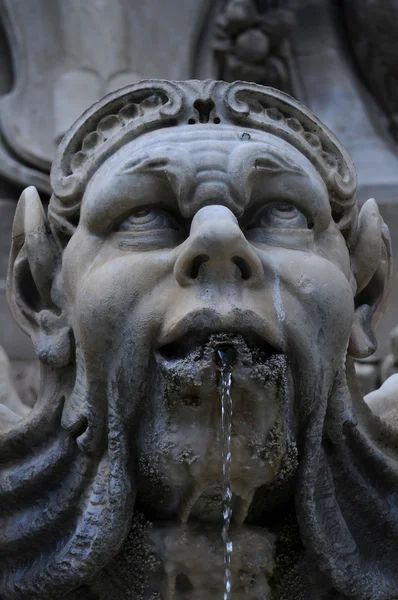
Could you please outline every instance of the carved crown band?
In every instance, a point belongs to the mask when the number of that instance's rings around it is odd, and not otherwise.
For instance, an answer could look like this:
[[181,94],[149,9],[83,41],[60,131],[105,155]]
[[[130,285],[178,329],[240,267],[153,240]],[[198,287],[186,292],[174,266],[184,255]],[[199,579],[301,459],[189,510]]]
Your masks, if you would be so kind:
[[207,123],[213,127],[222,124],[229,124],[263,131],[284,139],[303,153],[316,168],[328,188],[334,217],[343,233],[347,236],[356,218],[355,192],[356,188],[356,173],[350,156],[334,135],[304,106],[286,93],[253,83],[237,82],[230,84],[220,81],[200,81],[172,82],[164,80],[144,80],[107,95],[84,113],[65,135],[57,151],[51,173],[51,183],[54,194],[50,203],[49,218],[68,230],[67,235],[72,235],[71,218],[79,212],[81,198],[88,181],[103,162],[122,146],[143,134],[158,129],[198,123]]

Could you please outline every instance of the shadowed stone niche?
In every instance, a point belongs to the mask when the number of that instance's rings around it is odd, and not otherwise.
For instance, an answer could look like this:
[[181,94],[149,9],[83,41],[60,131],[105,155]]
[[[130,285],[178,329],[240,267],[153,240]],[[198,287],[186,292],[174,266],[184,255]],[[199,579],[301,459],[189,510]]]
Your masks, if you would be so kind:
[[373,199],[358,211],[355,199],[356,177],[351,158],[331,132],[305,107],[285,93],[255,84],[237,82],[145,80],[104,97],[81,116],[62,139],[51,172],[52,195],[46,216],[35,187],[25,189],[16,210],[8,279],[8,299],[15,320],[30,337],[41,366],[40,396],[29,414],[16,414],[11,401],[0,413],[0,599],[4,600],[222,600],[394,600],[398,588],[398,432],[392,421],[372,413],[358,391],[352,359],[368,357],[375,351],[374,330],[385,309],[391,266],[390,237]]

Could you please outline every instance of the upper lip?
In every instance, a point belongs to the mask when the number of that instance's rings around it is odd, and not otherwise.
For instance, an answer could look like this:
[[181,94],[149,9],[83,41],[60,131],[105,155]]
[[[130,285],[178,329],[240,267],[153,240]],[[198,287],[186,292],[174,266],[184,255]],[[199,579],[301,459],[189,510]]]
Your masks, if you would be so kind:
[[157,345],[157,350],[161,351],[163,347],[179,342],[186,345],[193,341],[198,345],[207,341],[210,335],[220,333],[241,335],[249,345],[255,345],[266,344],[273,347],[276,353],[283,353],[284,349],[276,326],[268,322],[252,311],[236,310],[224,315],[222,315],[211,309],[189,312],[161,336]]

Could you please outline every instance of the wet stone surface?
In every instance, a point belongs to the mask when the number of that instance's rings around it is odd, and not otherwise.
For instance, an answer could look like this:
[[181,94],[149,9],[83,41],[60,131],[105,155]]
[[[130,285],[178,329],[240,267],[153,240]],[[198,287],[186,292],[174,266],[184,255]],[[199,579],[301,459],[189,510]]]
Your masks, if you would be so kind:
[[231,475],[233,518],[238,522],[244,522],[256,489],[271,482],[278,474],[282,459],[288,452],[293,433],[286,430],[289,394],[286,359],[284,355],[270,353],[269,348],[248,344],[240,335],[214,334],[204,343],[189,350],[183,358],[157,356],[150,379],[153,383],[148,392],[149,401],[145,404],[136,441],[136,449],[139,459],[139,484],[138,505],[152,518],[177,518],[184,522],[193,517],[207,522],[222,522],[223,439],[221,391],[221,369],[215,358],[220,348],[227,348],[234,359],[231,369],[231,393],[233,408],[231,427]]

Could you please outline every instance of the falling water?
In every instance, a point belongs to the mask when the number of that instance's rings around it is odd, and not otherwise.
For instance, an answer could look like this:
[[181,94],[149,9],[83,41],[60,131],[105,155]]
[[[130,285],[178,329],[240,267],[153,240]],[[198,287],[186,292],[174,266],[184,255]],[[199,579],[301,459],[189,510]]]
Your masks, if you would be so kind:
[[231,564],[233,545],[229,537],[229,532],[232,514],[231,460],[232,459],[231,448],[232,408],[231,384],[232,382],[232,368],[236,360],[236,350],[232,347],[224,346],[217,349],[217,358],[221,368],[221,403],[222,425],[222,472],[223,478],[222,482],[223,488],[223,520],[222,537],[224,544],[225,589],[224,594],[224,600],[230,600],[231,596]]

